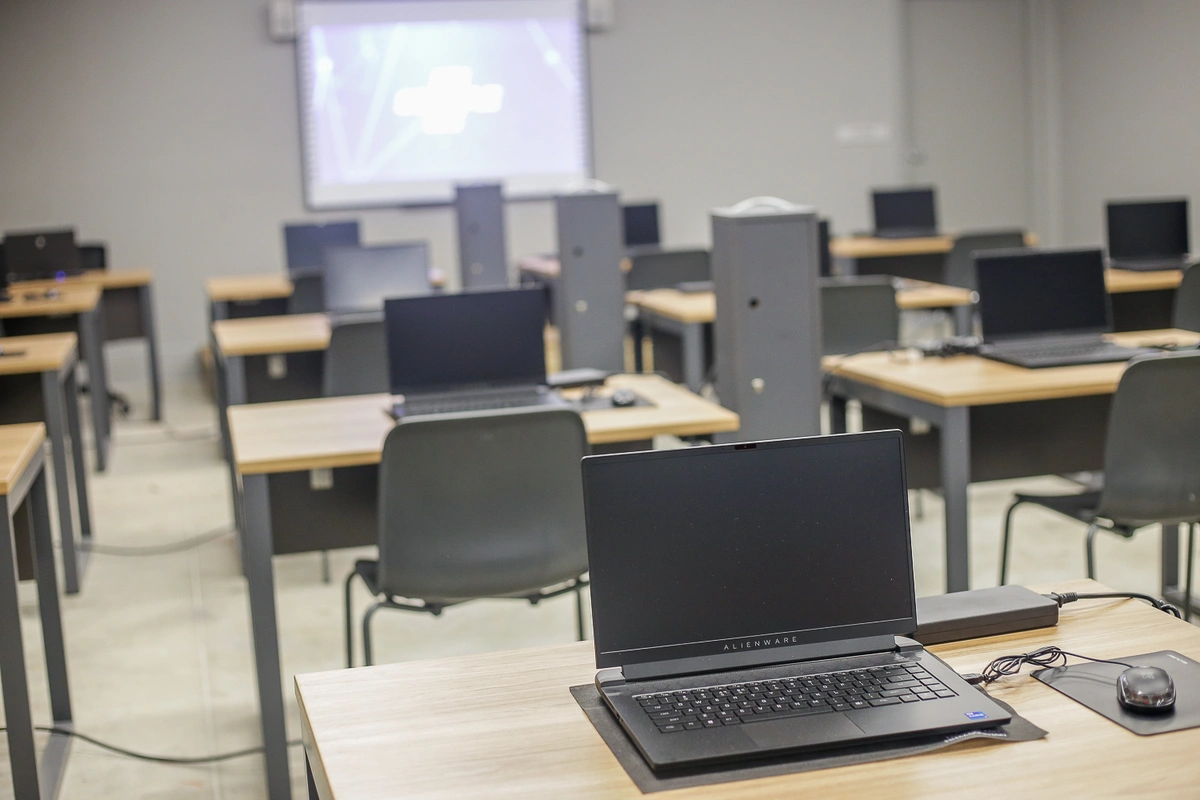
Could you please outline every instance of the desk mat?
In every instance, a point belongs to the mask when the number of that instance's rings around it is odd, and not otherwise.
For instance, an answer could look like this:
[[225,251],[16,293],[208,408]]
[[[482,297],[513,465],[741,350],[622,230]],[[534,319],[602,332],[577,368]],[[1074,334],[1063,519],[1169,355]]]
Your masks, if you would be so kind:
[[1117,664],[1089,663],[1039,670],[1032,676],[1088,708],[1138,735],[1150,735],[1200,727],[1200,664],[1174,651],[1159,651],[1152,653],[1114,658],[1134,665],[1160,667],[1169,673],[1176,687],[1176,702],[1173,710],[1164,714],[1141,714],[1125,710],[1117,700],[1116,679],[1126,668]]
[[1012,715],[1012,721],[1006,725],[964,733],[919,737],[896,742],[875,743],[812,753],[791,754],[756,760],[679,769],[657,775],[650,769],[615,717],[608,709],[593,683],[571,687],[571,693],[628,775],[643,794],[686,788],[690,788],[846,766],[928,753],[960,742],[979,739],[1004,743],[1031,741],[1045,737],[1048,733],[1018,715],[1008,704],[991,698]]
[[577,410],[581,412],[595,410],[603,410],[622,409],[640,407],[654,407],[655,404],[635,392],[635,402],[632,406],[616,407],[611,404],[611,391],[604,392],[569,400],[569,404]]

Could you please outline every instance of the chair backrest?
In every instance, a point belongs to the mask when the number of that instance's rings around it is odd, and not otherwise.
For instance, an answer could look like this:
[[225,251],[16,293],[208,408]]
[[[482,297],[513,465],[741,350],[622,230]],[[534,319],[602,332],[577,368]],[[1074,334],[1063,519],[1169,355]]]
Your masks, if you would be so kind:
[[1021,248],[1025,246],[1025,235],[1022,230],[1014,229],[963,234],[957,237],[951,250],[947,256],[944,282],[949,285],[961,287],[973,291],[977,290],[974,264],[972,253],[979,251]]
[[712,279],[709,251],[704,249],[672,250],[656,250],[630,252],[630,268],[625,277],[627,290],[646,290],[675,287],[678,283],[708,281]]
[[899,337],[899,310],[896,303],[896,291],[891,277],[881,275],[824,279],[820,280],[822,324],[822,350],[825,355],[854,353],[873,346],[896,342]]
[[321,269],[310,269],[293,272],[290,277],[293,285],[293,293],[288,299],[287,307],[289,314],[321,313],[325,311],[323,276]]
[[1200,269],[1193,265],[1184,272],[1182,282],[1176,292],[1173,314],[1173,327],[1193,331],[1200,331]]
[[330,397],[382,393],[389,392],[385,326],[381,315],[371,314],[343,320],[332,319],[330,343],[324,354],[322,385],[323,396]]
[[385,439],[380,470],[379,583],[382,592],[409,598],[449,601],[482,597],[527,596],[587,572],[587,559],[580,461],[589,448],[580,414],[564,407],[437,415],[402,419]]
[[1105,457],[1105,482],[1099,509],[1100,515],[1126,525],[1200,521],[1200,403],[1200,352],[1183,352],[1138,358],[1127,367],[1113,398],[1108,427]]

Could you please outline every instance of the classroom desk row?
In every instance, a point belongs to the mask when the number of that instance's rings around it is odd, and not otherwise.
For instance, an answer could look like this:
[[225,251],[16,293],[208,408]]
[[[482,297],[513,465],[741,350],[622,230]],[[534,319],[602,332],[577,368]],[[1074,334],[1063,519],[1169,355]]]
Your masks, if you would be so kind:
[[[378,468],[385,436],[394,423],[388,413],[390,396],[383,394],[232,406],[228,412],[236,502],[240,505],[243,569],[247,579],[269,794],[275,800],[290,797],[288,763],[272,555],[376,544]],[[653,405],[584,411],[582,417],[594,452],[646,449],[655,435],[695,436],[737,430],[738,416],[656,375],[623,375],[610,378],[607,389],[630,388]]]
[[[569,687],[593,683],[596,672],[592,642],[580,643],[295,676],[312,800],[371,800],[400,793],[415,796],[515,798],[539,797],[636,798],[642,796],[570,694]],[[673,791],[671,797],[736,798],[934,798],[1070,796],[1121,797],[1190,797],[1196,794],[1196,770],[1187,768],[1200,746],[1200,728],[1153,736],[1137,736],[1029,676],[1027,671],[989,686],[989,693],[1050,734],[1042,740],[1016,743],[962,743],[933,752],[896,759]],[[1057,627],[933,646],[931,650],[959,672],[979,672],[993,658],[1051,645],[1105,659],[1170,649],[1200,661],[1200,630],[1135,600],[1084,601],[1064,608]],[[1100,592],[1108,588],[1089,580],[1034,587],[1035,591]]]

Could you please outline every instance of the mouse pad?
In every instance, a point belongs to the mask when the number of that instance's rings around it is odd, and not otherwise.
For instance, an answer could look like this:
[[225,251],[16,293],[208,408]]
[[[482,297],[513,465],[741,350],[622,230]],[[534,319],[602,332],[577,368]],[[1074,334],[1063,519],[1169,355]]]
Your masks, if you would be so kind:
[[1151,735],[1200,727],[1200,664],[1174,651],[1161,651],[1152,653],[1114,658],[1133,665],[1160,667],[1168,672],[1176,687],[1176,701],[1173,712],[1147,714],[1128,711],[1117,700],[1116,678],[1127,668],[1121,665],[1102,663],[1086,663],[1062,667],[1043,669],[1033,673],[1033,677],[1137,735]]
[[874,743],[823,751],[777,756],[756,760],[680,769],[656,774],[648,766],[613,714],[608,709],[594,684],[570,687],[572,695],[630,778],[643,794],[770,777],[866,763],[928,753],[960,742],[979,740],[1004,743],[1031,741],[1043,738],[1048,734],[1019,715],[1007,704],[991,698],[1012,715],[1012,721],[1006,725],[956,734],[927,736],[890,742]]
[[[616,408],[611,404],[611,392],[606,391],[602,393],[597,393],[590,397],[582,397],[569,401],[579,411],[603,410]],[[621,407],[617,410],[639,407],[654,407],[653,403],[635,393],[636,399],[634,405]]]

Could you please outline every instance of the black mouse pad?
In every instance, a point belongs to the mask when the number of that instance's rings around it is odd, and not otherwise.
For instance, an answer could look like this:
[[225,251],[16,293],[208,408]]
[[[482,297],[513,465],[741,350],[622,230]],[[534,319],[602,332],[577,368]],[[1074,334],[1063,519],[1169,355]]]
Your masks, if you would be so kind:
[[[614,407],[611,401],[611,392],[606,390],[591,395],[572,400],[571,404],[579,411],[602,410],[618,408]],[[635,403],[630,406],[618,407],[622,409],[640,407],[653,407],[654,403],[635,393]]]
[[718,784],[847,766],[927,753],[964,741],[1015,742],[1034,741],[1048,734],[1019,715],[1007,704],[991,698],[1012,715],[1012,721],[1006,725],[956,734],[927,736],[890,742],[868,744],[812,753],[790,754],[756,760],[679,769],[658,773],[653,772],[617,720],[605,704],[594,684],[571,687],[570,692],[630,778],[642,793],[648,793]]
[[1176,687],[1176,702],[1173,711],[1154,714],[1131,712],[1122,707],[1117,698],[1117,678],[1126,668],[1118,664],[1088,663],[1038,670],[1033,677],[1092,710],[1138,735],[1151,735],[1200,727],[1200,663],[1170,650],[1113,659],[1139,666],[1160,667],[1168,672]]

